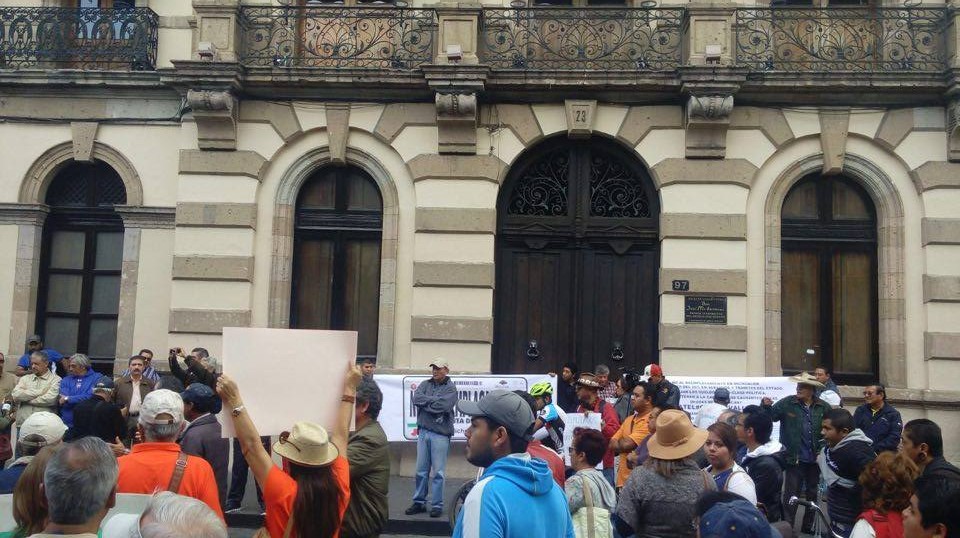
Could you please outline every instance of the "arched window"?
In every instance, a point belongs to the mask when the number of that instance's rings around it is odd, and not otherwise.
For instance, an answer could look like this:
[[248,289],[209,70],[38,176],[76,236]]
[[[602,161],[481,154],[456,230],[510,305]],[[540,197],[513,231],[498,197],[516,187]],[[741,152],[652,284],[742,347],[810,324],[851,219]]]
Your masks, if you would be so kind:
[[878,375],[877,252],[876,212],[870,197],[859,185],[849,179],[812,176],[799,181],[788,193],[782,209],[782,365],[786,372],[809,371],[822,364],[834,371],[838,379],[847,383],[865,383],[875,381]]
[[85,353],[93,360],[94,368],[104,374],[111,374],[116,356],[116,341],[123,243],[123,223],[113,206],[126,203],[126,188],[117,173],[104,162],[72,163],[59,172],[48,188],[45,200],[50,207],[50,213],[45,223],[37,313],[37,327],[47,346],[64,354]]
[[354,330],[359,332],[358,357],[376,357],[378,333],[382,221],[382,198],[375,182],[367,173],[357,167],[325,167],[314,173],[301,189],[297,199],[294,240],[294,252],[290,328]]

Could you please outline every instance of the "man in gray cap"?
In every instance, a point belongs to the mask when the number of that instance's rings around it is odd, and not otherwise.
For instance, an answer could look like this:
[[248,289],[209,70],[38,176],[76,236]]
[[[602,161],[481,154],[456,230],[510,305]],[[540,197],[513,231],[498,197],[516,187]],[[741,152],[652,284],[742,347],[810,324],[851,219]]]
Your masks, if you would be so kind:
[[[411,506],[405,512],[406,516],[426,512],[428,489],[431,489],[430,510],[430,517],[441,517],[443,506],[443,493],[446,462],[449,450],[450,440],[454,432],[454,409],[457,399],[457,391],[456,386],[449,376],[449,362],[443,358],[436,358],[430,364],[432,376],[415,387],[412,403],[417,410],[417,454],[415,484],[415,490]],[[431,483],[430,474],[433,470],[433,478]]]
[[527,538],[564,536],[570,538],[575,536],[571,517],[564,493],[554,481],[547,463],[530,457],[526,452],[534,420],[533,412],[525,400],[513,392],[502,390],[492,390],[478,402],[462,400],[456,406],[460,412],[471,417],[471,425],[466,432],[467,444],[466,457],[471,464],[485,468],[482,476],[470,491],[457,518],[452,538],[468,536],[515,536],[519,528]]
[[720,387],[715,389],[712,403],[708,403],[702,406],[697,413],[694,422],[697,428],[705,429],[717,422],[721,414],[728,410],[728,406],[730,401],[730,394],[728,388]]

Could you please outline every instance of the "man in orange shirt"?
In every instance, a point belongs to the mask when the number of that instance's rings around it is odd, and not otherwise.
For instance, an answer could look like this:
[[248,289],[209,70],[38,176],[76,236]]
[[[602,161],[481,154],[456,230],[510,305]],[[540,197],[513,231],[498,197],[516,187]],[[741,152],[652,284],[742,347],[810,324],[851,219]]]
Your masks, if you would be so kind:
[[203,458],[184,455],[175,441],[184,428],[183,402],[180,395],[170,390],[162,389],[150,392],[144,397],[140,411],[138,426],[145,442],[134,445],[130,454],[119,458],[119,471],[118,492],[151,494],[158,490],[167,490],[203,501],[223,519],[216,481],[211,466]]
[[652,391],[650,385],[646,382],[641,382],[634,387],[632,394],[632,405],[635,412],[625,419],[619,430],[612,437],[609,446],[612,451],[620,454],[620,460],[616,478],[616,486],[618,490],[623,487],[629,477],[631,470],[627,465],[627,457],[643,440],[649,433],[649,419],[652,408]]

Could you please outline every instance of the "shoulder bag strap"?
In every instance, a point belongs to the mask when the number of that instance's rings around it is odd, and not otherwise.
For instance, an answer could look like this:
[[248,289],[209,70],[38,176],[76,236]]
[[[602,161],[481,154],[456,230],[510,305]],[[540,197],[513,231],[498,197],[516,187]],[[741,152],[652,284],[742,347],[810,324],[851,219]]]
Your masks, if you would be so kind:
[[187,455],[181,451],[178,455],[170,482],[166,490],[177,494],[178,493],[187,465]]
[[594,508],[591,490],[585,477],[581,478],[583,486],[585,507],[587,510],[587,538],[595,538],[594,519]]
[[284,531],[283,538],[290,538],[292,534],[293,530],[293,521],[294,519],[292,513],[288,520]]

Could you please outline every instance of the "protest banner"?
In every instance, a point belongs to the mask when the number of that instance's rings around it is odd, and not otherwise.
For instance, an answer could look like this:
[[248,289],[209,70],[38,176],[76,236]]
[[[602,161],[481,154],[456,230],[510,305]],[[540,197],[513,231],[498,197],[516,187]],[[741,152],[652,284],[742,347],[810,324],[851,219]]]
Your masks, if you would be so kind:
[[[567,413],[563,438],[563,443],[564,449],[562,455],[566,466],[571,465],[569,448],[573,446],[573,434],[575,429],[580,428],[586,428],[600,431],[602,428],[601,417],[601,413],[591,413],[587,414],[581,413]],[[602,460],[595,468],[602,469],[603,465]]]
[[[673,383],[677,385],[681,394],[681,407],[695,419],[698,411],[705,404],[712,402],[715,389],[722,387],[728,388],[730,395],[730,402],[728,406],[731,410],[740,411],[748,405],[760,405],[762,397],[768,396],[775,402],[787,396],[796,394],[796,384],[789,382],[787,377],[715,377],[678,376],[668,378]],[[779,422],[774,422],[774,428],[771,439],[779,439]]]
[[[353,331],[333,331],[261,328],[231,328],[223,328],[223,372],[237,382],[244,405],[261,435],[276,435],[289,430],[295,422],[308,421],[322,425],[329,430],[333,425],[339,406],[347,364],[355,364],[357,347],[357,333]],[[222,436],[226,438],[235,436],[230,409],[225,407],[218,417],[222,425]],[[273,372],[266,371],[265,367],[273,367]]]

